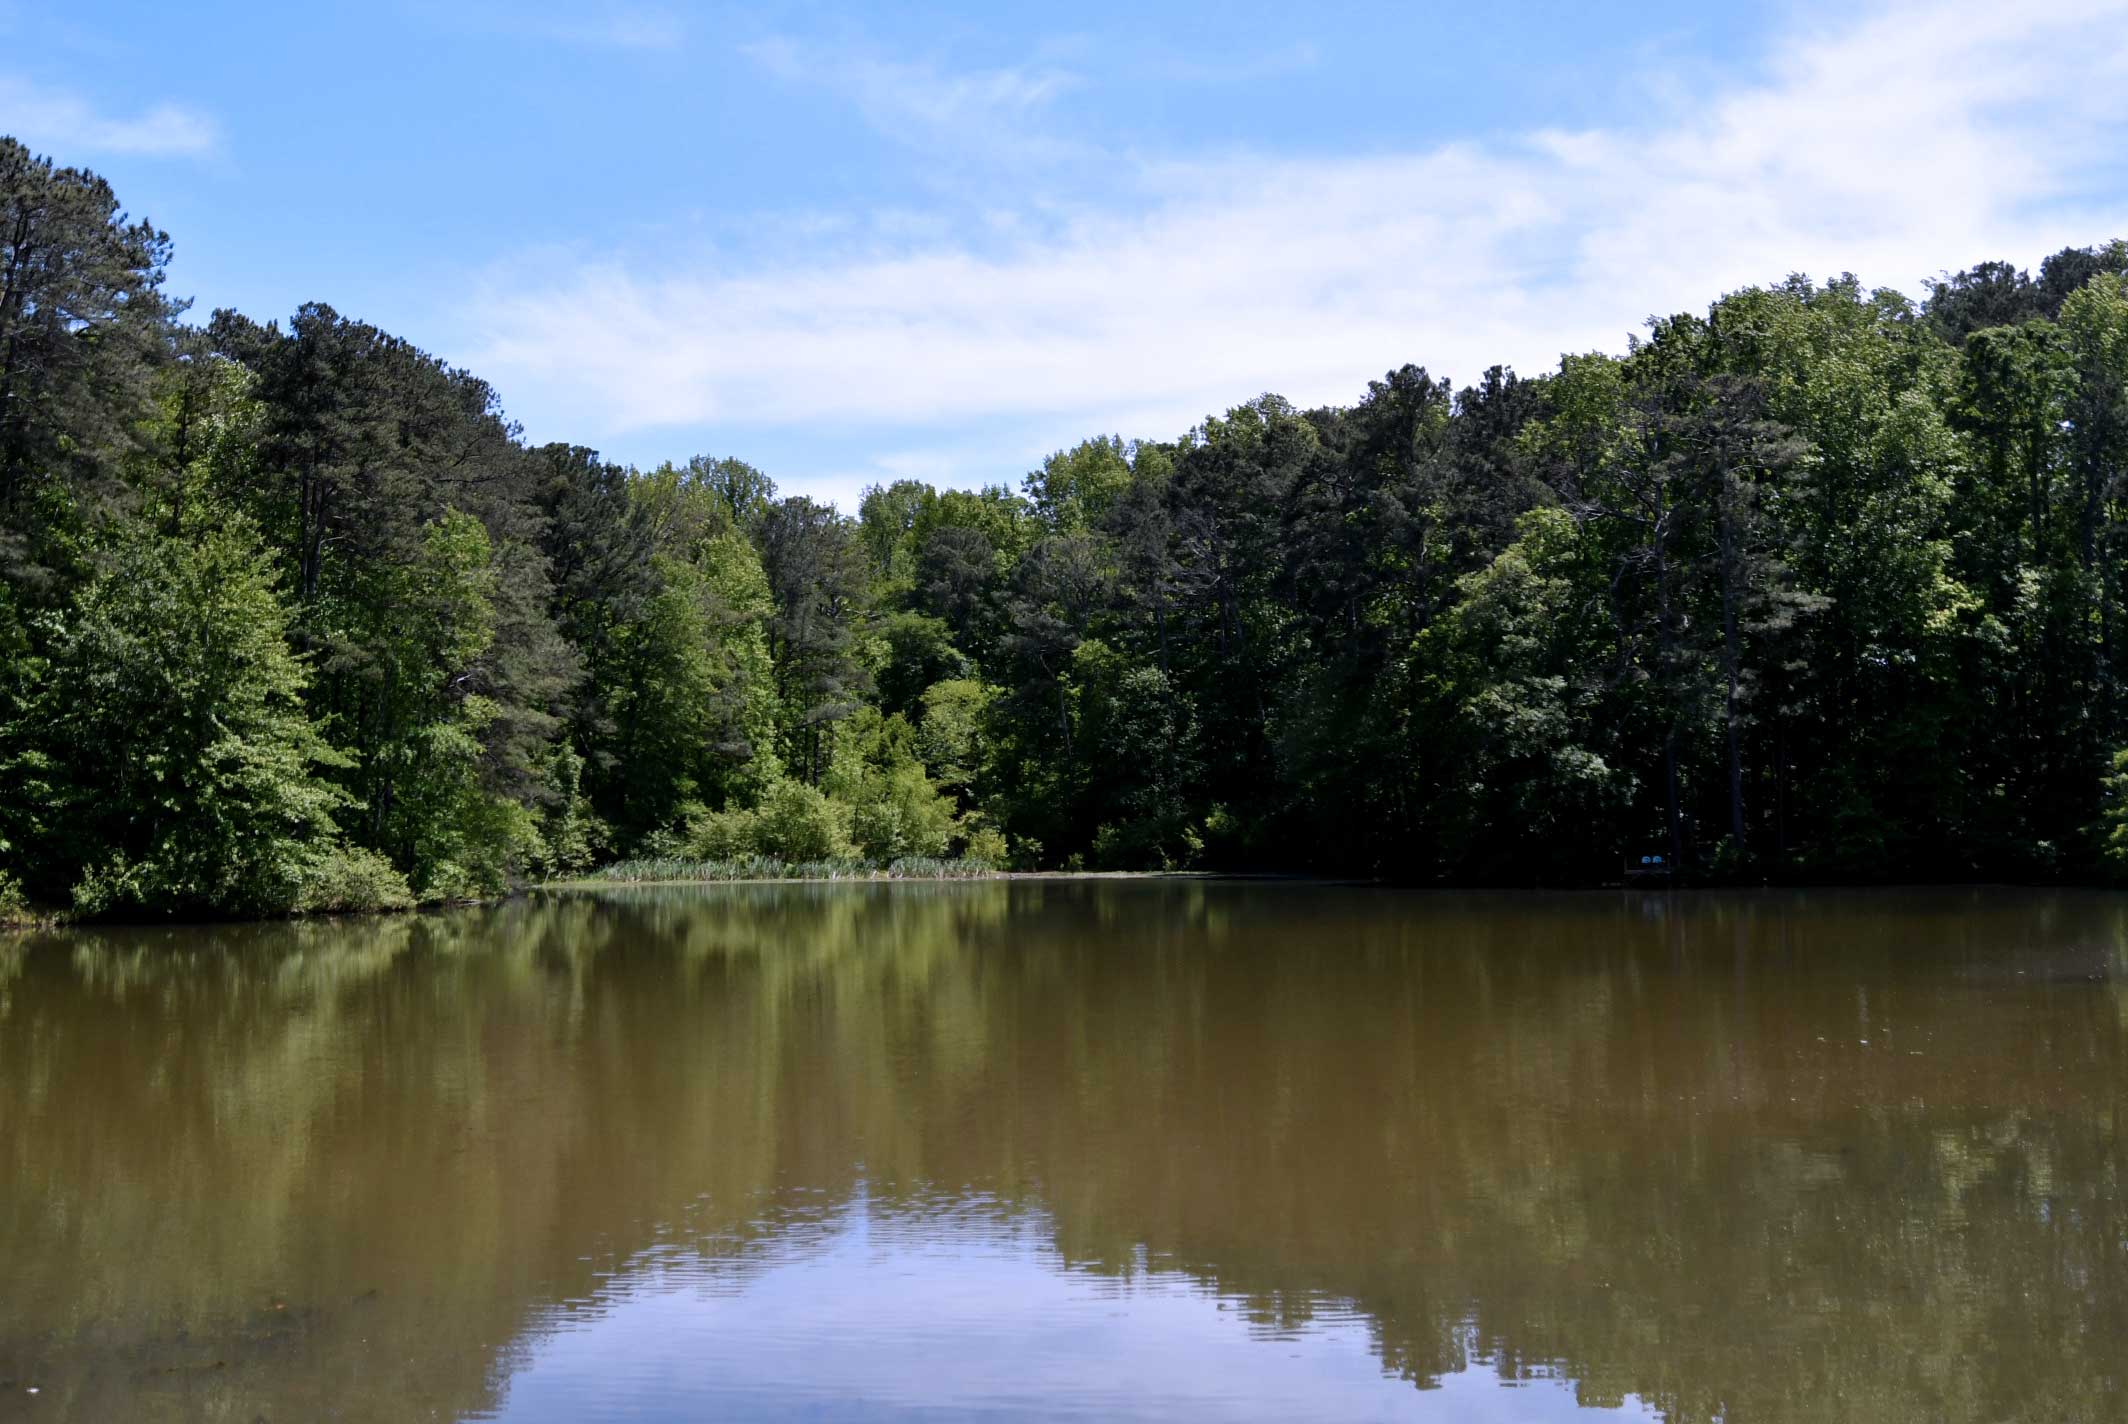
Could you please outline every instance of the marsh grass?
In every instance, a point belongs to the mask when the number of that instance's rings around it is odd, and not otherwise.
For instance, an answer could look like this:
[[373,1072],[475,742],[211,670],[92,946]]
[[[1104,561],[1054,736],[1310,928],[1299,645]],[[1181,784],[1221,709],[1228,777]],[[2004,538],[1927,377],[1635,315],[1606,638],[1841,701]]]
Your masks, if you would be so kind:
[[905,857],[888,862],[851,858],[791,861],[772,856],[750,855],[716,859],[695,859],[672,857],[636,858],[615,862],[593,873],[591,879],[624,883],[704,883],[771,880],[961,880],[985,878],[998,873],[987,860]]

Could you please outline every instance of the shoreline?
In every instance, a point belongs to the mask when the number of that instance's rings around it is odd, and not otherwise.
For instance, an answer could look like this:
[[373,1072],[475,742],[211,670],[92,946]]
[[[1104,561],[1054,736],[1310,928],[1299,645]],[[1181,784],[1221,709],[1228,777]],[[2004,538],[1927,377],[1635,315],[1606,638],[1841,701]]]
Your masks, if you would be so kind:
[[63,911],[34,911],[0,919],[0,938],[97,926],[251,925],[352,920],[427,914],[496,906],[542,894],[626,891],[658,888],[799,885],[890,885],[1134,881],[1152,880],[1302,885],[1477,895],[1742,895],[1764,893],[1868,893],[1906,891],[2043,892],[2105,894],[2128,894],[2128,886],[2088,882],[2038,883],[1997,880],[1951,881],[1902,880],[1877,882],[1827,881],[1743,884],[1639,885],[1618,882],[1582,885],[1418,884],[1363,877],[1297,872],[1185,870],[1107,871],[989,871],[948,876],[894,875],[884,869],[833,875],[618,879],[584,876],[525,884],[492,898],[447,900],[415,905],[256,916],[172,916],[161,918],[77,918]]

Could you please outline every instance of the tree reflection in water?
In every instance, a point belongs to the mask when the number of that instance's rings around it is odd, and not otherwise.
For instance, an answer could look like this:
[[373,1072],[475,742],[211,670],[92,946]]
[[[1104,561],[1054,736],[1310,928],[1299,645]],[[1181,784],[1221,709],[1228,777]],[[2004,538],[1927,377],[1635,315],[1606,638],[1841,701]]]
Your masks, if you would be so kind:
[[1182,1294],[1241,1314],[1261,1339],[1363,1330],[1380,1369],[1431,1386],[1474,1365],[1507,1379],[1563,1377],[1587,1406],[1637,1400],[1677,1421],[2116,1419],[2128,1408],[2128,1210],[2121,1203],[2127,913],[2114,896],[1999,892],[1503,897],[1204,882],[1017,882],[933,886],[733,887],[537,897],[490,910],[356,922],[54,934],[0,943],[0,1262],[0,1416],[32,1406],[40,1418],[443,1419],[496,1409],[513,1374],[531,1384],[569,1322],[615,1315],[680,1264],[689,1291],[745,1291],[796,1263],[837,1259],[854,1221],[910,1250],[962,1238],[1049,1275],[1137,1286],[1123,1313]]

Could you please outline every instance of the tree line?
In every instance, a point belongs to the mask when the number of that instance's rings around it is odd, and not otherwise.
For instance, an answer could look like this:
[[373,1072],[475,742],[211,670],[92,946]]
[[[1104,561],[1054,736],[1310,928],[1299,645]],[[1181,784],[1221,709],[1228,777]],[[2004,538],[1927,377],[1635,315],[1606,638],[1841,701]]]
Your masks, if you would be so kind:
[[797,495],[735,458],[623,468],[578,445],[525,443],[485,381],[320,303],[268,324],[225,310],[198,322],[165,289],[169,237],[124,213],[107,183],[0,138],[0,896],[97,913],[267,913],[481,896],[629,856],[820,861],[953,857],[1015,867],[1304,869],[1412,881],[1585,882],[1652,855],[1702,878],[2095,878],[2128,850],[2122,562],[2128,511],[2128,243],[2062,250],[2029,272],[1994,261],[1934,281],[1927,299],[1797,276],[1653,322],[1620,354],[1575,354],[1535,379],[1496,367],[1466,388],[1406,365],[1345,406],[1306,410],[1264,395],[1167,442],[1090,438],[1011,484],[965,492],[900,481],[868,489],[854,515]]

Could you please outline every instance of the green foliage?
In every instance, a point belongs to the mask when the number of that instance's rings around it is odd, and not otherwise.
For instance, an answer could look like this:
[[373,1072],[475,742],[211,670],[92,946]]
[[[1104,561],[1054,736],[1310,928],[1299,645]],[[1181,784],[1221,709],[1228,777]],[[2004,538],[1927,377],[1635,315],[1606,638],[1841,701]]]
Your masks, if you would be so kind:
[[0,325],[0,877],[35,901],[109,913],[262,913],[491,896],[526,878],[577,875],[617,854],[705,864],[929,865],[950,855],[1022,867],[1315,869],[1417,880],[1590,881],[1657,845],[1678,865],[1720,877],[2093,876],[2123,856],[2121,747],[2128,735],[2128,244],[2061,251],[2037,272],[1986,262],[1936,283],[1928,301],[1795,277],[1654,322],[1622,355],[1575,354],[1535,379],[1495,367],[1462,389],[1416,365],[1387,372],[1348,406],[1304,410],[1262,395],[1165,444],[1100,437],[1054,453],[1014,489],[940,490],[906,479],[867,490],[855,516],[778,490],[756,467],[707,455],[636,472],[572,444],[526,449],[484,381],[319,303],[269,325],[226,311],[191,329],[161,290],[169,240],[124,218],[107,184],[0,139],[0,228],[39,254],[8,280]]
[[2108,773],[2103,781],[2101,829],[2104,859],[2115,877],[2128,876],[2128,749],[2113,753]]
[[922,693],[920,717],[915,731],[915,749],[929,775],[943,790],[959,798],[964,805],[972,802],[986,770],[989,755],[987,739],[991,711],[1000,689],[968,678],[954,678],[933,683]]
[[758,560],[744,540],[725,532],[700,542],[686,558],[662,554],[654,563],[657,582],[636,623],[617,634],[616,674],[608,699],[616,729],[609,746],[616,765],[607,779],[615,822],[628,829],[669,823],[686,801],[751,796],[777,777],[779,763],[775,749],[777,706],[765,629],[767,597]]
[[754,849],[761,854],[796,862],[818,862],[854,858],[849,807],[832,800],[818,789],[794,780],[782,780],[770,788],[763,798],[752,829]]
[[1415,661],[1426,673],[1418,694],[1425,724],[1438,729],[1431,774],[1440,777],[1436,809],[1445,822],[1440,834],[1473,863],[1553,870],[1591,861],[1617,844],[1634,781],[1605,755],[1611,709],[1605,705],[1602,671],[1612,654],[1605,624],[1581,602],[1581,578],[1590,557],[1590,534],[1565,511],[1542,508],[1523,517],[1518,538],[1484,569],[1463,578],[1454,610],[1422,636]]
[[126,529],[52,634],[51,669],[33,714],[46,731],[55,785],[54,821],[65,828],[68,860],[81,868],[71,896],[81,912],[278,911],[297,905],[306,868],[335,832],[333,813],[346,802],[318,773],[340,763],[302,708],[307,675],[286,641],[287,615],[277,596],[274,573],[247,523],[233,519],[187,538],[168,538],[134,525]]
[[[37,629],[27,620],[9,585],[0,581],[0,784],[12,789],[10,794],[0,796],[0,871],[17,879],[29,871],[32,848],[54,844],[63,828],[52,816],[57,804],[56,771],[46,733],[35,713],[48,667],[35,636]],[[64,866],[46,865],[45,874],[62,889],[69,877]]]
[[1088,777],[1084,794],[1097,824],[1091,847],[1091,863],[1102,869],[1180,869],[1193,865],[1204,850],[1183,781],[1182,725],[1171,681],[1157,668],[1133,664],[1104,641],[1088,640],[1074,650],[1071,679],[1077,738],[1096,752],[1099,772]]
[[1130,452],[1121,437],[1102,437],[1084,442],[1072,450],[1055,453],[1025,479],[1026,493],[1039,517],[1059,532],[1099,526],[1132,482]]
[[873,673],[881,711],[915,719],[928,689],[942,681],[967,678],[974,669],[973,661],[953,644],[951,630],[944,620],[918,612],[896,611],[882,620],[875,649]]
[[956,880],[984,878],[996,873],[996,864],[972,854],[948,859],[919,856],[900,857],[887,864],[884,873],[890,879],[931,880]]
[[531,867],[548,878],[583,874],[609,856],[613,840],[611,827],[595,813],[582,787],[583,759],[566,740],[553,746],[547,780],[552,799],[540,815],[539,842]]
[[940,859],[907,856],[885,864],[873,860],[848,858],[812,861],[790,861],[775,856],[745,855],[727,858],[693,859],[683,857],[637,858],[616,862],[599,870],[597,879],[626,883],[711,882],[872,879],[951,880],[976,879],[996,873],[995,864],[972,858]]
[[816,783],[827,767],[835,724],[861,707],[871,681],[859,657],[859,634],[867,618],[867,578],[858,530],[832,508],[799,496],[770,505],[761,518],[757,541],[772,603],[766,626],[778,706],[782,761],[790,773]]
[[493,730],[505,711],[499,699],[473,691],[496,636],[498,570],[490,537],[478,520],[453,509],[428,526],[412,563],[375,570],[359,638],[370,654],[359,695],[370,729],[355,786],[368,808],[371,832],[425,900],[462,900],[497,894],[542,848],[538,822],[530,808],[502,790],[492,776]]
[[26,893],[19,879],[5,871],[0,871],[0,926],[23,924],[31,921],[32,914]]
[[1003,831],[978,817],[964,817],[960,825],[961,856],[964,861],[992,867],[1003,867],[1013,860],[1008,840]]
[[713,813],[696,803],[684,808],[680,846],[685,856],[704,861],[732,861],[760,854],[762,843],[760,814],[748,807]]
[[298,892],[291,908],[307,913],[371,912],[409,908],[415,899],[403,876],[381,854],[358,847],[333,847],[319,854],[302,868]]
[[932,782],[916,752],[916,734],[905,718],[867,708],[854,715],[841,728],[831,769],[823,779],[823,788],[850,810],[850,835],[865,856],[885,861],[907,856],[938,858],[944,854],[957,829],[955,801]]
[[918,766],[906,765],[868,777],[860,788],[851,808],[851,835],[862,852],[873,859],[890,860],[912,856],[936,859],[944,855],[955,834],[957,821],[951,800],[940,794]]
[[860,533],[875,578],[875,589],[890,596],[908,591],[914,576],[914,557],[918,531],[930,523],[938,501],[938,492],[917,480],[899,480],[888,485],[867,487],[861,496],[858,517]]
[[35,155],[12,137],[0,136],[0,398],[0,577],[28,602],[47,609],[62,601],[68,582],[82,576],[97,517],[124,508],[120,470],[154,411],[153,376],[169,355],[171,326],[179,309],[162,294],[170,238],[146,222],[128,222],[117,197],[103,178]]

